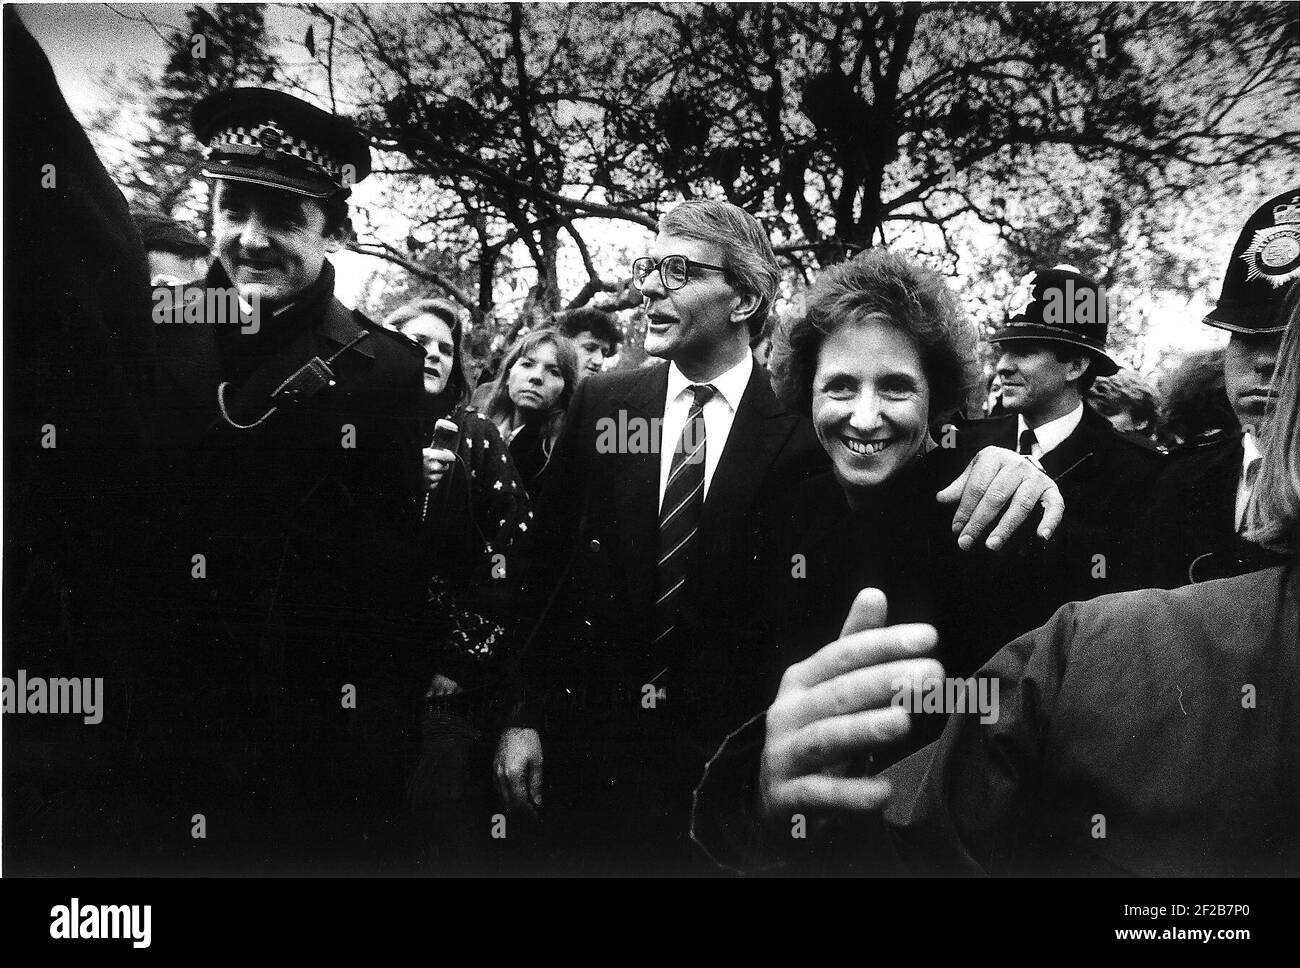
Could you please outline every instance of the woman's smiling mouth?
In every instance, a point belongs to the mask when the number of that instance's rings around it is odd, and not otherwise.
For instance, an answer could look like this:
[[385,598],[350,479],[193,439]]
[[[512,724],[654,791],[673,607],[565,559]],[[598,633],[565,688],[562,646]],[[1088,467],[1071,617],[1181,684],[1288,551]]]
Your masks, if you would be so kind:
[[841,435],[840,439],[851,452],[858,455],[869,456],[877,454],[893,443],[893,438],[865,441]]

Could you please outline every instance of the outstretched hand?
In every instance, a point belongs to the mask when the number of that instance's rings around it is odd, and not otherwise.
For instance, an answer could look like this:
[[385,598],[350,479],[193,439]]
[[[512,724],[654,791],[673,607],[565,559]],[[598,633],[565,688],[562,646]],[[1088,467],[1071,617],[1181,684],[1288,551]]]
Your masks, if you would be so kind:
[[923,656],[937,645],[937,632],[932,626],[917,624],[886,626],[887,601],[881,591],[869,587],[858,593],[837,640],[785,671],[776,700],[767,713],[766,736],[760,769],[760,806],[766,820],[776,823],[798,812],[869,811],[881,808],[891,792],[886,779],[846,776],[849,762],[888,744],[907,734],[910,726],[908,713],[891,702],[900,689],[920,690],[923,681],[944,674],[940,663]]

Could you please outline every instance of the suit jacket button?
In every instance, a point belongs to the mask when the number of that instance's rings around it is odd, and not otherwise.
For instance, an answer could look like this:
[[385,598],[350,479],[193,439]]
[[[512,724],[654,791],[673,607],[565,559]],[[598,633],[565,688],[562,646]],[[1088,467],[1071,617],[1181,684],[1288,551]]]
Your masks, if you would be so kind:
[[593,553],[599,552],[601,547],[599,539],[592,539],[589,543],[589,550]]

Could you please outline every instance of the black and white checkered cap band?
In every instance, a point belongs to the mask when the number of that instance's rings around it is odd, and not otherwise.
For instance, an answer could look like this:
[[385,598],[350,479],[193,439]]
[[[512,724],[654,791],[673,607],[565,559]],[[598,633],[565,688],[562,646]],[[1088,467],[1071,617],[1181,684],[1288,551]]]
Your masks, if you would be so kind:
[[[217,152],[253,156],[264,156],[276,154],[286,155],[317,166],[335,182],[340,183],[342,175],[342,165],[331,157],[321,152],[317,147],[286,133],[281,129],[265,124],[249,129],[242,126],[231,127],[215,135],[210,142],[207,151],[208,158]],[[262,139],[263,132],[273,130],[278,136],[274,144],[269,145]]]

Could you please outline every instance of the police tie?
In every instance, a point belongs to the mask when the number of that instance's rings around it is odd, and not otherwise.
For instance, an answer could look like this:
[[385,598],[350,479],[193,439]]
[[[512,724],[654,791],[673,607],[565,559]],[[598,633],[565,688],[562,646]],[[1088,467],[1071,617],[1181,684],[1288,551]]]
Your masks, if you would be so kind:
[[1035,433],[1031,428],[1027,428],[1020,434],[1018,454],[1032,456],[1032,449],[1037,440]]
[[689,388],[695,398],[673,455],[659,519],[659,559],[657,567],[657,596],[655,610],[655,645],[665,639],[676,628],[678,607],[686,579],[692,545],[697,531],[704,497],[704,472],[706,449],[706,431],[703,408],[717,391],[712,385],[694,385]]

